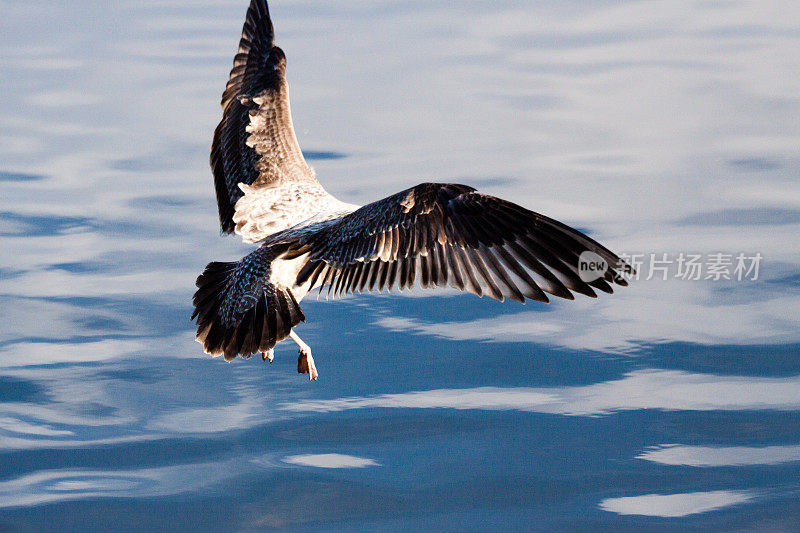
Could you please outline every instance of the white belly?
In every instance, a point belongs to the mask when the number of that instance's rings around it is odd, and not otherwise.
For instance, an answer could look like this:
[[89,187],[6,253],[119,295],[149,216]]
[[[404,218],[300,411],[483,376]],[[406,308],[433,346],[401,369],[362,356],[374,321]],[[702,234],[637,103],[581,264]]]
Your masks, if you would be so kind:
[[270,271],[269,282],[274,285],[291,289],[297,301],[299,301],[308,293],[308,287],[295,287],[298,274],[309,258],[306,254],[302,256],[294,259],[286,260],[280,258],[273,260],[270,266]]

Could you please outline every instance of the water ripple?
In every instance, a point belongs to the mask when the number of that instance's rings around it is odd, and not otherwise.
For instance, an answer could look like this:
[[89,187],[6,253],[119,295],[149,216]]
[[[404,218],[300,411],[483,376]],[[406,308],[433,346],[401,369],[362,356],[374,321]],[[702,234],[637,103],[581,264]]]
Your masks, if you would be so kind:
[[601,502],[600,509],[624,515],[637,515],[663,517],[680,517],[719,510],[724,508],[749,502],[754,499],[754,494],[749,491],[720,490],[716,491],[670,494],[652,494],[606,499]]
[[723,376],[654,369],[632,372],[617,380],[581,386],[530,388],[485,387],[469,389],[445,389],[387,394],[378,396],[299,401],[281,404],[282,409],[298,412],[333,412],[375,408],[512,410],[578,416],[600,416],[622,411],[647,409],[702,411],[732,411],[769,409],[795,411],[800,409],[800,376],[785,378],[762,378],[738,376]]

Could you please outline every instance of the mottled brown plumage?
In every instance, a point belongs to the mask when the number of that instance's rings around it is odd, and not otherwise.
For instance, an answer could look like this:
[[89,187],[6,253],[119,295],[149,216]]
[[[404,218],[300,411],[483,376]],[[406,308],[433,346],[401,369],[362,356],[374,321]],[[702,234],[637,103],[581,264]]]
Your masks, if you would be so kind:
[[[293,131],[285,73],[286,61],[282,50],[274,45],[274,32],[265,0],[253,0],[248,10],[240,45],[222,100],[223,117],[214,134],[211,155],[222,231],[239,233],[246,242],[260,242],[260,247],[237,263],[210,263],[198,280],[194,301],[198,330],[197,338],[207,352],[230,359],[260,352],[271,361],[274,344],[290,335],[301,347],[297,370],[316,380],[316,369],[309,349],[292,329],[305,319],[298,303],[311,289],[327,287],[327,295],[398,288],[447,286],[496,299],[549,301],[547,294],[573,300],[573,292],[595,297],[597,290],[611,294],[613,285],[628,285],[622,275],[631,269],[613,253],[578,230],[513,203],[481,193],[465,185],[426,182],[362,207],[341,202],[324,190],[305,161]],[[596,279],[582,280],[578,268],[578,256],[587,251],[598,255],[606,266]]]

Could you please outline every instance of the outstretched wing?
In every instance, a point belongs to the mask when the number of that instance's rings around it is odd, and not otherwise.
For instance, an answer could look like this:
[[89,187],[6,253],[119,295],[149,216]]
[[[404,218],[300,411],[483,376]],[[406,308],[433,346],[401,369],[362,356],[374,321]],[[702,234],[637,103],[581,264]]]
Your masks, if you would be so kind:
[[[253,212],[259,203],[284,202],[297,198],[298,194],[286,194],[287,190],[301,194],[306,191],[321,189],[311,170],[304,160],[295,135],[291,119],[288,87],[285,77],[286,60],[283,51],[274,45],[274,33],[266,0],[252,0],[248,10],[240,42],[227,85],[222,97],[223,118],[215,130],[210,159],[213,171],[221,226],[224,233],[239,232],[254,217],[264,217],[264,212]],[[243,189],[254,196],[251,201],[237,207],[237,202],[244,194]],[[273,224],[269,232],[281,230],[286,224]],[[271,221],[261,220],[261,227],[269,226]],[[266,194],[263,202],[258,197]]]
[[[417,279],[422,287],[450,285],[455,288],[501,300],[508,298],[523,302],[526,298],[547,302],[546,293],[573,300],[572,291],[595,297],[595,289],[611,293],[611,284],[628,285],[621,273],[632,269],[612,252],[582,233],[559,222],[504,200],[476,192],[473,188],[462,185],[425,183],[361,208],[295,245],[286,257],[308,254],[309,260],[299,274],[297,285],[319,286],[330,285],[329,291],[335,295],[357,290],[391,288],[396,282],[400,289],[411,287]],[[607,265],[596,280],[584,281],[579,274],[579,255],[588,250],[602,257]]]

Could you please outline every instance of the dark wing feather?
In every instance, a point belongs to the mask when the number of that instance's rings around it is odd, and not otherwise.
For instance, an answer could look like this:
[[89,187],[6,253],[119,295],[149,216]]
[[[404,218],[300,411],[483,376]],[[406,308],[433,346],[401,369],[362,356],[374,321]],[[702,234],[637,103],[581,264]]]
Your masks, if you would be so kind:
[[284,52],[274,45],[274,33],[266,0],[252,0],[247,13],[239,46],[222,99],[223,117],[214,133],[210,161],[213,172],[221,227],[223,232],[230,233],[236,228],[233,219],[236,201],[243,195],[238,184],[265,186],[271,186],[280,181],[316,181],[299,148],[291,120],[288,87],[285,76],[286,62]]
[[[477,192],[465,185],[425,183],[363,207],[343,217],[337,222],[295,244],[289,255],[309,254],[309,261],[298,277],[297,285],[304,285],[322,265],[338,274],[332,293],[350,292],[356,289],[391,288],[396,282],[400,288],[411,287],[417,280],[424,287],[445,285],[502,300],[506,298],[523,301],[527,298],[547,302],[546,293],[572,300],[572,291],[596,297],[593,288],[612,293],[611,284],[628,285],[622,274],[633,270],[612,252],[584,234],[561,223],[507,201]],[[586,250],[596,253],[607,262],[607,269],[599,279],[587,282],[580,278],[577,258]],[[312,287],[335,282],[316,278],[310,283]]]
[[195,310],[192,316],[197,322],[197,340],[203,344],[206,352],[215,355],[223,355],[227,361],[241,355],[246,358],[257,352],[265,352],[273,348],[275,344],[289,335],[293,327],[306,320],[291,290],[268,283],[265,277],[272,259],[269,248],[261,247],[240,261],[232,263],[211,262],[197,280],[197,291],[194,297]]

